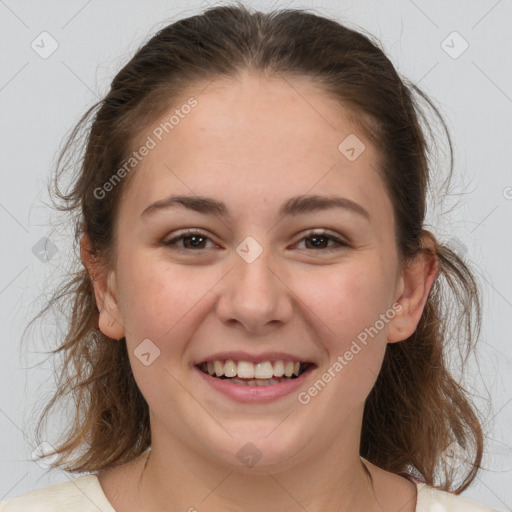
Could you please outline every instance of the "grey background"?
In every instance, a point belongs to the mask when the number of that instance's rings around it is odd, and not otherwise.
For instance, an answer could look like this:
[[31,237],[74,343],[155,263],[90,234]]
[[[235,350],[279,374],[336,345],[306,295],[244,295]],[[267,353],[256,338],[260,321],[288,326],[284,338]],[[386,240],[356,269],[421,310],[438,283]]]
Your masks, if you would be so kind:
[[[194,14],[208,6],[208,2],[162,1],[26,1],[0,0],[0,35],[2,60],[0,70],[0,139],[2,146],[0,170],[0,215],[2,250],[0,254],[0,320],[2,340],[0,407],[0,500],[71,478],[59,470],[50,474],[30,457],[36,447],[32,433],[36,417],[54,385],[53,364],[42,352],[51,348],[51,336],[65,324],[63,319],[40,326],[33,332],[29,345],[20,346],[21,332],[65,270],[72,246],[64,227],[58,233],[51,230],[53,218],[44,203],[47,198],[45,184],[63,138],[87,107],[106,92],[111,79],[144,39],[169,22]],[[312,8],[317,12],[362,28],[378,37],[400,73],[419,85],[433,99],[447,121],[455,146],[455,178],[451,196],[441,205],[433,193],[428,220],[439,241],[449,243],[473,263],[483,290],[483,326],[479,352],[479,372],[473,371],[465,378],[466,385],[484,398],[478,403],[486,413],[489,438],[484,461],[487,468],[464,495],[501,510],[512,510],[512,342],[510,333],[512,313],[511,228],[512,211],[511,132],[509,120],[512,113],[511,28],[512,4],[511,0],[431,1],[422,0],[311,2],[245,2],[264,11],[274,7]],[[39,44],[39,53],[51,49],[51,38],[39,35],[46,30],[59,46],[45,59],[30,46]],[[32,251],[48,236],[51,240],[46,247],[47,262]],[[49,439],[59,425],[49,426]]]

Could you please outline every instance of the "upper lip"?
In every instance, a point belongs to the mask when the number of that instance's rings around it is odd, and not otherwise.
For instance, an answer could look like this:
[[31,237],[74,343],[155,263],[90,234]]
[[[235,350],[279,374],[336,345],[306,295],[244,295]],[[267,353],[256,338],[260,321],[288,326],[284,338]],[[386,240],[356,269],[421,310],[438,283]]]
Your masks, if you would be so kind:
[[246,361],[254,363],[269,361],[276,361],[280,360],[314,364],[312,360],[303,356],[300,356],[288,353],[280,352],[267,352],[259,354],[252,354],[242,351],[224,351],[200,359],[194,362],[194,366],[206,362],[231,360],[236,361]]

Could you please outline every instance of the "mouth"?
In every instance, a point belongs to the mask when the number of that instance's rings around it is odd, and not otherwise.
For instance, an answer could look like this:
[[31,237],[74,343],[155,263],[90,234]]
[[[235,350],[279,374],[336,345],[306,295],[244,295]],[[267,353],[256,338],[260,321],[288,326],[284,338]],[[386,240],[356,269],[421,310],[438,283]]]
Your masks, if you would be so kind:
[[241,360],[240,361],[229,359],[227,360],[216,360],[198,363],[196,367],[205,374],[217,379],[227,381],[232,384],[236,384],[242,386],[273,386],[299,378],[305,373],[313,369],[316,365],[313,363],[308,362],[284,360],[253,362]]

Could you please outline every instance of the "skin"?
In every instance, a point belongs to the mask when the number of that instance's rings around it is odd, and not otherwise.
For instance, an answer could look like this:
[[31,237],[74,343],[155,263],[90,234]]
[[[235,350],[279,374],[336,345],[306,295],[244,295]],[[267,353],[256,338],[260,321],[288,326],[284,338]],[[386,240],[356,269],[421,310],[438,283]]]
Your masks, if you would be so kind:
[[[414,511],[416,498],[414,483],[369,464],[374,483],[373,489],[359,459],[359,442],[364,402],[376,380],[387,343],[402,342],[415,331],[438,269],[437,261],[422,252],[403,272],[399,267],[392,204],[378,172],[378,152],[350,120],[346,110],[306,79],[283,80],[244,72],[236,79],[221,78],[188,91],[199,103],[139,164],[123,193],[117,221],[117,254],[113,268],[94,264],[86,250],[91,245],[86,235],[82,240],[82,259],[94,278],[94,288],[100,312],[99,327],[104,334],[117,340],[125,336],[133,373],[150,409],[152,452],[141,479],[146,454],[127,464],[97,474],[104,493],[118,512],[167,510],[252,511],[389,510]],[[346,351],[364,328],[374,325],[380,314],[393,310],[394,303],[402,308],[307,406],[299,403],[295,393],[268,404],[243,404],[232,401],[207,386],[193,368],[192,363],[222,350],[243,350],[253,353],[276,350],[300,355],[318,365],[305,390]],[[278,207],[293,195],[334,194],[352,199],[369,211],[370,220],[349,211],[334,209],[278,218]],[[146,206],[171,194],[210,196],[226,203],[233,216],[226,218],[176,207],[141,218]],[[198,249],[183,239],[171,247],[161,244],[186,227],[207,232]],[[349,134],[355,134],[367,147],[352,163],[337,148]],[[133,353],[142,340],[149,338],[160,349],[160,356],[145,367]],[[238,255],[235,248],[250,235],[264,250],[251,264]],[[341,247],[326,239],[316,249],[307,230],[322,227],[349,244]],[[250,469],[236,455],[249,441],[258,448],[262,458]],[[139,136],[144,142],[150,129]]]

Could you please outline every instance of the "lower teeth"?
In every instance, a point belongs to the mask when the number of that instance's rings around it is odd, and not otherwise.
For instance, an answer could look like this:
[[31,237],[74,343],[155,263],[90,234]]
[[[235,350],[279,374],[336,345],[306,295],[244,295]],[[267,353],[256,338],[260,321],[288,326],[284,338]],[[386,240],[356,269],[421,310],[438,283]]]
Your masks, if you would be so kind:
[[219,377],[225,380],[229,380],[231,382],[239,385],[252,386],[265,386],[278,384],[285,381],[291,380],[291,377],[284,377],[277,379],[271,378],[273,379],[245,379],[243,380],[238,378],[234,378]]

